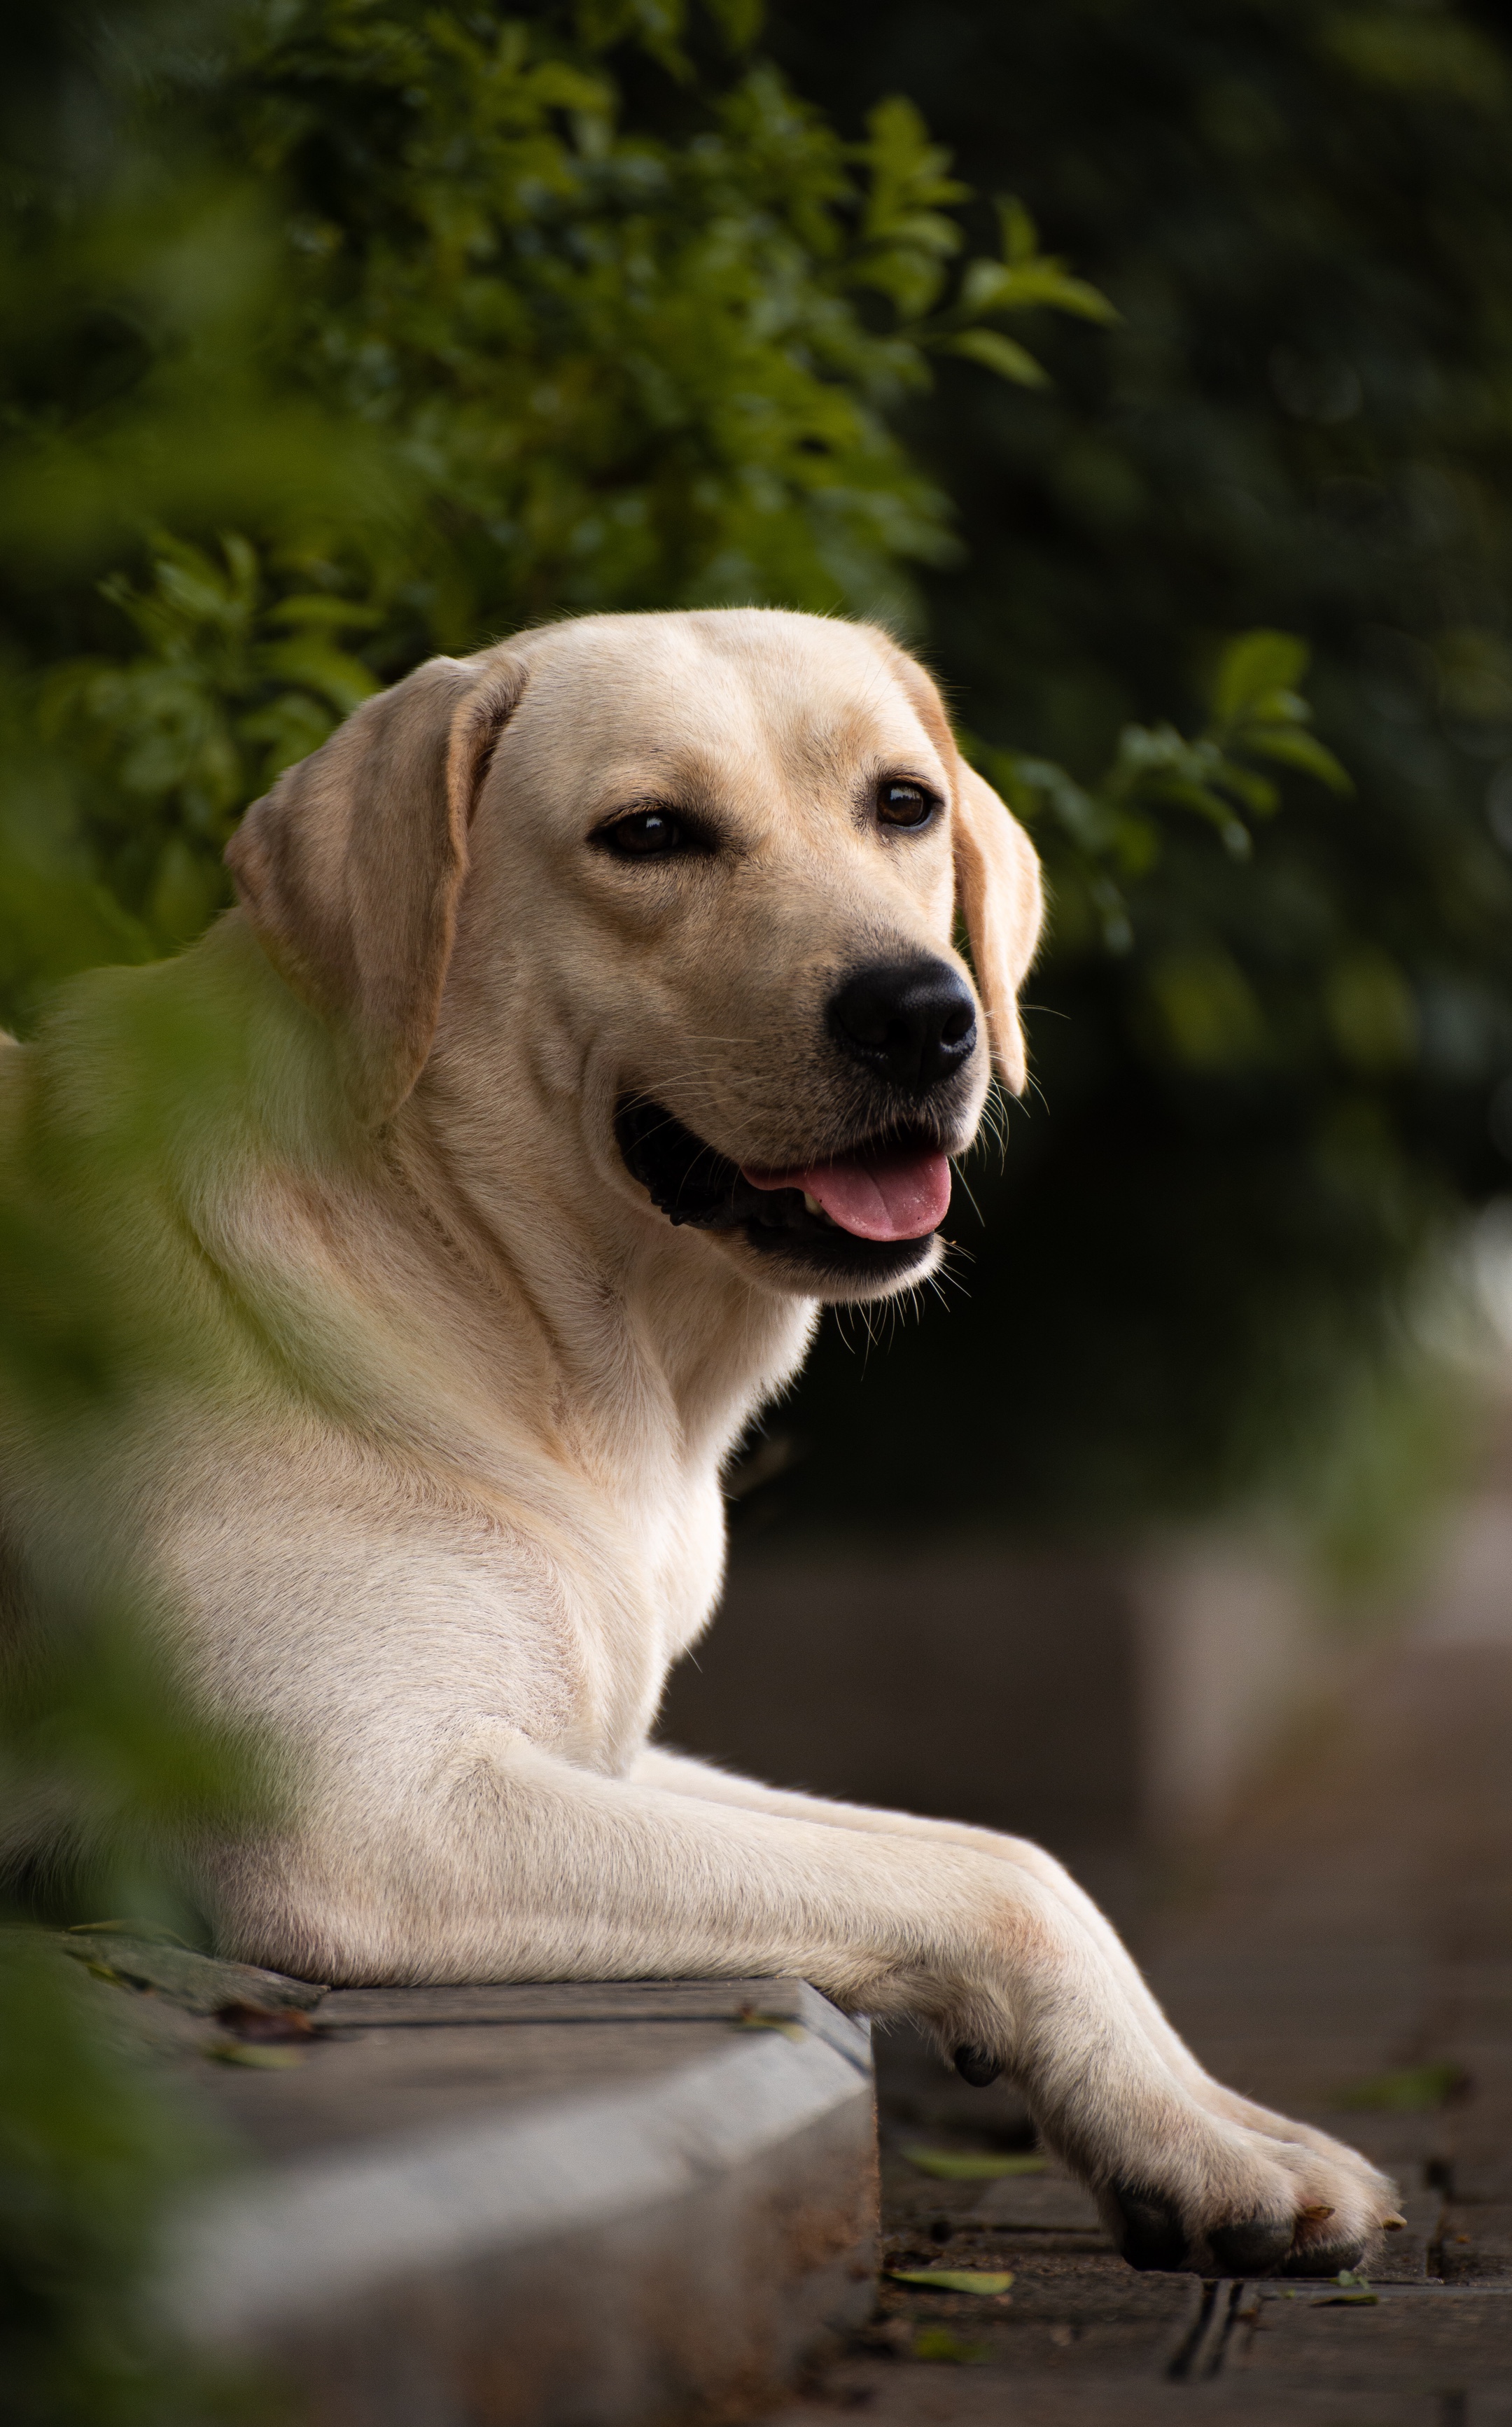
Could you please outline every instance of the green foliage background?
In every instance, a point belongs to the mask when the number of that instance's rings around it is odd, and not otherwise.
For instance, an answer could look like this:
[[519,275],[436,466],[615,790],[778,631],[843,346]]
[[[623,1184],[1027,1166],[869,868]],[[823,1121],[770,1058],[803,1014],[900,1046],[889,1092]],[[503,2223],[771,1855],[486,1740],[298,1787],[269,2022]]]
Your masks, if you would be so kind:
[[[947,496],[915,468],[887,416],[928,378],[928,357],[972,348],[1008,378],[1038,375],[995,321],[1032,301],[1106,320],[1107,306],[1017,234],[1018,256],[959,264],[958,188],[908,104],[884,100],[848,144],[772,71],[737,57],[740,10],[719,6],[702,23],[717,66],[697,83],[675,9],[503,10],[338,0],[295,7],[149,8],[64,18],[12,131],[32,161],[17,181],[6,314],[12,383],[0,497],[15,706],[8,829],[32,838],[39,890],[16,899],[0,981],[22,1012],[63,960],[164,948],[195,933],[227,891],[218,855],[242,807],[368,692],[434,649],[463,648],[547,613],[756,598],[909,618],[911,569],[955,550]],[[65,826],[96,889],[74,948],[40,920]],[[609,66],[626,46],[654,75],[670,132],[628,120]]]
[[[1454,1210],[1502,1182],[1512,1119],[1506,843],[1512,833],[1512,658],[1506,618],[1508,61],[1491,20],[1379,3],[1330,14],[1284,0],[1077,0],[1054,11],[890,0],[860,24],[851,0],[755,17],[741,6],[421,7],[416,0],[120,0],[104,13],[67,6],[10,34],[0,684],[0,1000],[21,1023],[68,968],[172,948],[227,898],[219,853],[242,806],[378,682],[546,612],[757,598],[885,617],[931,649],[984,765],[1032,821],[1055,886],[1051,941],[1032,987],[1039,1100],[957,1219],[970,1321],[922,1326],[865,1371],[832,1334],[795,1420],[830,1445],[797,1478],[809,1515],[895,1507],[893,1475],[871,1448],[919,1402],[971,1410],[917,1443],[919,1513],[1119,1516],[1308,1472],[1390,1361],[1397,1301]],[[1297,693],[1306,654],[1278,637],[1218,670],[1231,634],[1305,635],[1325,729],[1356,783],[1310,738]],[[1243,680],[1269,721],[1266,743],[1219,762]],[[1077,263],[1046,256],[1020,193]]]
[[[1502,10],[1368,0],[1058,0],[1057,7],[880,0],[860,41],[851,0],[816,0],[773,21],[778,56],[845,127],[882,91],[906,90],[980,195],[1014,189],[1121,314],[1106,332],[1049,320],[1032,334],[1054,384],[1015,395],[947,363],[898,422],[917,464],[950,486],[967,554],[919,576],[931,643],[967,725],[1005,751],[1044,755],[1085,780],[1114,754],[1121,727],[1193,721],[1225,634],[1261,625],[1305,636],[1320,727],[1355,779],[1349,796],[1296,785],[1245,862],[1215,850],[1195,823],[1090,858],[1043,783],[1035,831],[1056,882],[1052,940],[1030,986],[1039,1100],[1014,1127],[1006,1168],[972,1180],[984,1220],[961,1222],[970,1308],[902,1333],[865,1368],[831,1335],[809,1383],[812,1438],[874,1442],[868,1408],[936,1408],[934,1439],[910,1438],[909,1470],[922,1499],[1114,1519],[1286,1485],[1368,1548],[1431,1454],[1420,1400],[1403,1392],[1402,1302],[1463,1205],[1506,1188],[1512,1133],[1512,48]],[[874,1452],[853,1487],[880,1514],[896,1483]]]

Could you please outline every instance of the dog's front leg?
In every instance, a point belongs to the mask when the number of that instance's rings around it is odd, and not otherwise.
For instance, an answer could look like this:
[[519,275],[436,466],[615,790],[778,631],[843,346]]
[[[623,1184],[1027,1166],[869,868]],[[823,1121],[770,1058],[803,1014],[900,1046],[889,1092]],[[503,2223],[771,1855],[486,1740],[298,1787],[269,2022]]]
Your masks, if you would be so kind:
[[[1245,2100],[1209,2075],[1167,2020],[1114,1929],[1060,1863],[1029,1841],[970,1826],[779,1790],[658,1747],[648,1747],[639,1755],[632,1776],[675,1794],[843,1830],[971,1850],[1027,1875],[1062,1904],[1096,1943],[1127,2006],[1130,2023],[1146,2036],[1155,2054],[1196,2105],[1260,2138],[1307,2150],[1355,2185],[1357,2199],[1340,2208],[1321,2200],[1308,2205],[1325,2213],[1306,2213],[1283,2262],[1294,2270],[1324,2273],[1356,2262],[1360,2254],[1358,2219],[1362,2212],[1377,2223],[1392,2213],[1393,2190],[1359,2154],[1316,2130]],[[1104,2207],[1122,2248],[1135,2263],[1162,2263],[1171,2240],[1168,2223],[1138,2197],[1125,2202],[1112,2186],[1103,2188]],[[1238,2262],[1237,2247],[1229,2236],[1226,2252]]]
[[[1390,2188],[1346,2153],[1273,2138],[1206,2103],[1151,2035],[1101,1922],[1094,1929],[1038,1849],[1032,1863],[919,1828],[854,1827],[708,1800],[634,1779],[620,1782],[559,1760],[501,1731],[451,1755],[434,1795],[396,1811],[330,1813],[345,1840],[341,1870],[366,1883],[362,1902],[313,1949],[328,1978],[439,1979],[803,1975],[850,2011],[919,2020],[946,2050],[971,2044],[1020,2084],[1049,2141],[1098,2193],[1130,2255],[1141,2263],[1253,2272],[1289,2263],[1312,2269],[1358,2253],[1390,2207]],[[1326,2248],[1309,2229],[1329,2220]]]

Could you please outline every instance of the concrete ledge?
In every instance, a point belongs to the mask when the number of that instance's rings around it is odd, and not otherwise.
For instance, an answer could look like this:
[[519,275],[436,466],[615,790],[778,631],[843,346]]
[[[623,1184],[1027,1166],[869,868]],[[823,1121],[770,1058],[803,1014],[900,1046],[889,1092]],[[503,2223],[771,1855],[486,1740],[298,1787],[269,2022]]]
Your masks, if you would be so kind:
[[875,2258],[875,2141],[869,2035],[802,1981],[753,1980],[352,1991],[324,1995],[289,2044],[252,2041],[247,2063],[196,2067],[199,2091],[249,2151],[249,2161],[180,2216],[165,2258],[161,2298],[177,2327],[201,2347],[262,2355],[293,2381],[322,2427],[630,2427],[630,2422],[708,2418],[758,2407],[779,2395],[804,2363],[870,2311]]

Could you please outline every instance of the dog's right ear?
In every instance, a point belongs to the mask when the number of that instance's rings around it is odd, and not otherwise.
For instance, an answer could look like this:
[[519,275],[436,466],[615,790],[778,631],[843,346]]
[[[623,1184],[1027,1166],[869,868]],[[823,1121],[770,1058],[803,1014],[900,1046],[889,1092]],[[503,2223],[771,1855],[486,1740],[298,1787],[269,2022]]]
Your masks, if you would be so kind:
[[1027,1050],[1017,1002],[1018,991],[1039,939],[1045,909],[1038,858],[1026,833],[985,780],[956,752],[955,855],[958,901],[970,941],[972,960],[986,1016],[994,1067],[1009,1092],[1021,1096],[1028,1082]]
[[319,750],[286,773],[248,812],[226,853],[244,911],[269,956],[292,988],[334,1030],[355,1111],[366,1126],[389,1118],[412,1089],[431,1050],[453,942],[473,808],[499,731],[523,693],[528,674],[523,660],[498,651],[466,662],[438,657],[359,708]]
[[967,929],[995,1068],[1004,1086],[1020,1096],[1028,1082],[1027,1051],[1017,1002],[1018,988],[1032,959],[1042,926],[1044,904],[1038,859],[1028,836],[1001,800],[959,753],[941,694],[923,666],[875,627],[872,634],[954,778],[953,827],[957,904]]

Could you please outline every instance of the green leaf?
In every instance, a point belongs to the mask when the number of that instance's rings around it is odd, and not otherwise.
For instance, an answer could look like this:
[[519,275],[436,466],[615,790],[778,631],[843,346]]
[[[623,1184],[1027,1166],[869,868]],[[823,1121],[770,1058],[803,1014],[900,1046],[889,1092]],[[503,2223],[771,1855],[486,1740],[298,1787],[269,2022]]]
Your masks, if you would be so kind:
[[1228,848],[1239,857],[1246,856],[1251,846],[1247,831],[1236,821],[1231,805],[1208,784],[1176,770],[1154,767],[1140,776],[1141,790],[1193,811],[1215,825]]
[[1339,2104],[1343,2108],[1405,2112],[1426,2112],[1463,2093],[1468,2082],[1464,2068],[1455,2061],[1443,2061],[1389,2071],[1364,2079],[1339,2093]]
[[733,51],[742,53],[750,48],[761,30],[765,12],[763,0],[705,0],[705,6]]
[[1057,264],[1048,265],[1039,295],[1032,299],[1049,307],[1106,327],[1121,322],[1123,316],[1106,295],[1089,283],[1066,272]]
[[920,2329],[915,2339],[912,2352],[917,2360],[962,2365],[981,2365],[991,2358],[991,2345],[983,2342],[964,2340],[943,2326],[930,2326]]
[[1414,12],[1373,7],[1328,12],[1321,34],[1324,44],[1363,81],[1415,99],[1424,94],[1449,97],[1491,114],[1505,106],[1509,87],[1507,59],[1490,32],[1457,20],[1448,12]]
[[328,702],[343,717],[381,688],[370,669],[357,659],[309,633],[266,643],[259,654],[259,667],[278,681],[303,686]]
[[1048,2160],[1038,2154],[998,2154],[951,2151],[915,2144],[904,2147],[902,2154],[916,2170],[941,2180],[982,2180],[1033,2175],[1046,2172]]
[[1066,272],[1061,263],[1048,256],[1018,264],[999,263],[982,256],[970,264],[963,280],[960,301],[962,308],[971,313],[1051,307],[1107,325],[1120,318],[1115,309],[1097,288]]
[[1017,196],[1000,197],[998,204],[1004,259],[1010,263],[1026,261],[1033,257],[1038,249],[1038,232],[1032,217]]
[[268,621],[305,627],[321,627],[331,629],[369,629],[382,624],[382,611],[371,604],[324,594],[291,595],[274,602],[266,610]]
[[958,300],[961,310],[973,317],[998,308],[1013,289],[1014,272],[1007,265],[984,257],[977,257],[970,262],[964,272]]
[[747,2010],[739,2014],[734,2027],[741,2029],[775,2032],[796,2042],[802,2042],[805,2035],[804,2026],[791,2018]]
[[1241,725],[1276,725],[1283,726],[1307,725],[1311,720],[1311,709],[1305,696],[1292,689],[1277,687],[1250,703],[1244,712]]
[[1380,1075],[1410,1067],[1417,1057],[1420,1040],[1420,1014],[1412,987],[1396,962],[1377,946],[1358,945],[1343,953],[1328,972],[1323,992],[1328,1028],[1341,1055],[1355,1069],[1369,1075]]
[[1354,793],[1354,780],[1336,757],[1314,734],[1294,728],[1268,728],[1258,730],[1243,730],[1236,739],[1244,750],[1311,775],[1336,792],[1345,795]]
[[295,2069],[306,2061],[308,2049],[236,2040],[211,2042],[203,2052],[211,2061],[224,2064],[260,2070],[274,2071]]
[[1227,952],[1211,946],[1166,951],[1154,961],[1147,979],[1149,997],[1168,1048],[1178,1062],[1191,1068],[1219,1071],[1244,1068],[1263,1062],[1269,1048],[1264,1013],[1245,972]]
[[1276,786],[1264,776],[1226,756],[1213,780],[1237,797],[1250,814],[1260,817],[1271,815],[1278,805],[1279,795]]
[[1007,381],[1022,386],[1044,388],[1050,384],[1049,376],[1035,359],[1021,346],[996,331],[977,328],[941,341],[941,350],[959,354],[983,364]]
[[867,116],[867,140],[854,153],[870,171],[862,215],[862,236],[870,246],[885,245],[894,252],[910,252],[936,262],[957,252],[963,239],[957,221],[942,215],[967,197],[967,189],[948,174],[951,154],[931,141],[926,125],[913,103],[895,95],[876,105]]
[[1266,693],[1275,690],[1293,691],[1305,676],[1309,653],[1302,640],[1282,631],[1260,628],[1236,638],[1225,648],[1214,681],[1212,697],[1215,717],[1220,724],[1231,723],[1254,709]]
[[1012,2272],[966,2270],[886,2270],[890,2281],[950,2292],[970,2293],[985,2297],[1002,2294],[1016,2281]]

